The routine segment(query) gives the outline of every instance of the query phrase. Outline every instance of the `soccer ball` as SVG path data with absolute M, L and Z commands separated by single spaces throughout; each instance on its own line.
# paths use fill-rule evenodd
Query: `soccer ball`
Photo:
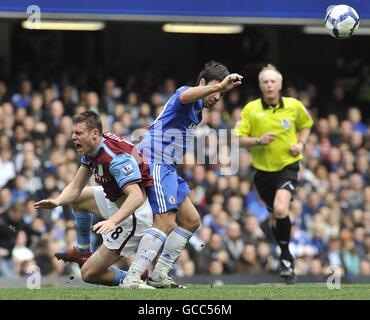
M 328 7 L 325 19 L 325 26 L 329 32 L 330 35 L 336 38 L 343 39 L 351 37 L 358 27 L 359 25 L 359 16 L 355 10 L 351 7 L 346 5 L 336 5 Z

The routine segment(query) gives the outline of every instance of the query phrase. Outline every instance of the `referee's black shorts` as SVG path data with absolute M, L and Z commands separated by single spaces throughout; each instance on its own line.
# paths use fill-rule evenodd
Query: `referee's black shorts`
M 268 172 L 264 171 L 256 170 L 253 180 L 260 197 L 266 204 L 270 212 L 272 212 L 276 191 L 279 189 L 285 189 L 289 191 L 294 196 L 298 185 L 298 181 L 299 161 L 285 167 L 281 170 L 276 172 Z

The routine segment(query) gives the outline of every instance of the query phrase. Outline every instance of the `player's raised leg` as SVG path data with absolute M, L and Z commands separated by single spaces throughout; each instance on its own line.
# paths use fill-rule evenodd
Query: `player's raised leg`
M 75 218 L 75 222 L 77 234 L 77 244 L 75 247 L 71 248 L 65 252 L 60 252 L 55 254 L 56 257 L 66 262 L 75 262 L 82 266 L 92 254 L 90 249 L 91 231 L 92 221 L 93 217 L 93 213 L 101 218 L 100 212 L 95 200 L 94 193 L 94 187 L 85 187 L 82 191 L 80 195 L 76 200 L 71 203 L 72 210 Z

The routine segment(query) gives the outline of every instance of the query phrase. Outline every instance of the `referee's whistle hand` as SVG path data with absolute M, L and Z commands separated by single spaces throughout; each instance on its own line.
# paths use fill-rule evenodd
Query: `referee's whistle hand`
M 301 153 L 303 152 L 303 147 L 301 143 L 297 143 L 299 144 L 295 144 L 290 147 L 290 151 L 293 156 L 297 156 Z
M 262 146 L 263 145 L 267 145 L 271 143 L 276 137 L 276 134 L 274 133 L 267 133 L 265 134 L 260 138 Z

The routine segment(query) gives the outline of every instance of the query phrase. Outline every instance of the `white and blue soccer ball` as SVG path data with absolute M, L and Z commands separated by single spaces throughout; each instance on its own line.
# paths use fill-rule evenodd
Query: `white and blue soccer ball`
M 359 25 L 359 16 L 355 10 L 351 7 L 347 5 L 334 5 L 327 8 L 327 13 L 325 19 L 325 26 L 329 32 L 330 35 L 334 37 L 339 39 L 343 39 L 351 37 L 357 29 Z

